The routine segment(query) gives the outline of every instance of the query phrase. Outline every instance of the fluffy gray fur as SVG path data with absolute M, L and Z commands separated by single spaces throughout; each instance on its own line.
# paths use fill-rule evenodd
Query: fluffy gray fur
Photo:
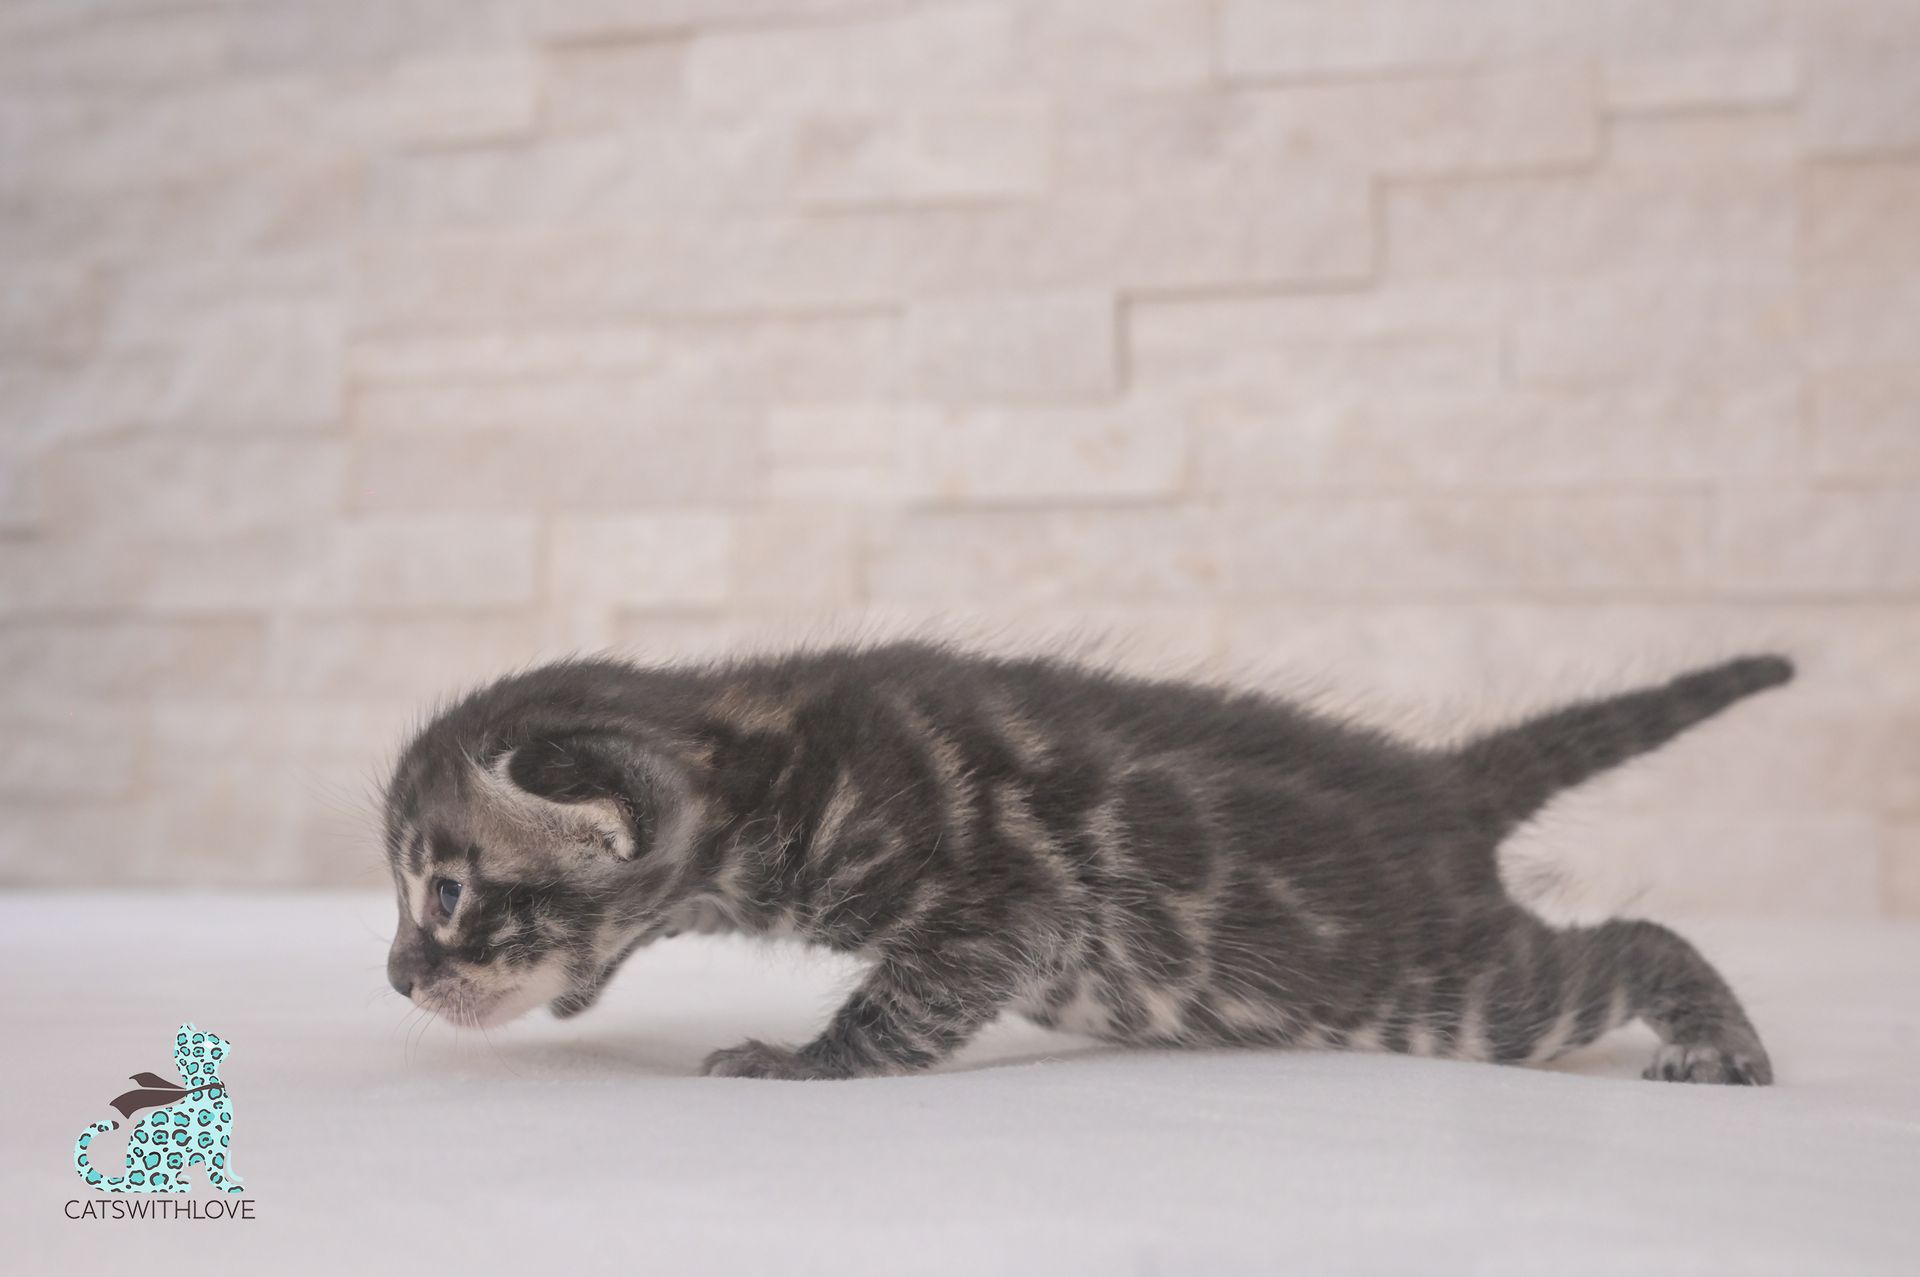
M 706 1073 L 740 1077 L 837 1078 L 912 1072 L 939 1063 L 1002 1011 L 1123 1043 L 1376 1049 L 1499 1062 L 1545 1061 L 1638 1017 L 1663 1040 L 1647 1077 L 1765 1085 L 1773 1072 L 1758 1035 L 1726 983 L 1686 940 L 1650 921 L 1555 929 L 1506 896 L 1495 863 L 1500 843 L 1560 792 L 1663 743 L 1742 698 L 1791 678 L 1786 659 L 1757 655 L 1687 674 L 1659 687 L 1570 705 L 1448 749 L 1426 749 L 1256 693 L 1133 678 L 1052 659 L 997 659 L 919 643 L 829 650 L 701 668 L 646 668 L 606 659 L 563 662 L 500 680 L 440 713 L 406 748 L 386 793 L 385 839 L 401 905 L 388 971 L 397 989 L 459 1023 L 492 1024 L 544 1003 L 564 1017 L 586 1009 L 636 947 L 690 927 L 790 934 L 869 960 L 868 975 L 813 1041 L 793 1047 L 749 1041 L 709 1056 Z

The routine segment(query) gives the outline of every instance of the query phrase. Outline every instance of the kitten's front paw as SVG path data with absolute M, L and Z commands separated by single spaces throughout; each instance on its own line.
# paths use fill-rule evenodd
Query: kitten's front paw
M 775 1047 L 750 1039 L 741 1045 L 711 1053 L 704 1062 L 701 1070 L 705 1076 L 796 1080 L 821 1079 L 838 1076 L 796 1051 Z
M 1769 1085 L 1772 1081 L 1772 1068 L 1764 1052 L 1751 1053 L 1712 1046 L 1667 1044 L 1662 1046 L 1642 1076 L 1652 1080 L 1732 1085 Z

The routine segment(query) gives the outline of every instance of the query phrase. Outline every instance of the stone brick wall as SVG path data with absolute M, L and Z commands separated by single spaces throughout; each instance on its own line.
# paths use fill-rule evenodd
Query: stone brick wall
M 364 798 L 408 722 L 437 695 L 545 654 L 612 644 L 652 658 L 822 636 L 932 629 L 1000 642 L 1090 644 L 1131 665 L 1247 678 L 1432 734 L 1762 644 L 1796 651 L 1804 681 L 1567 804 L 1520 849 L 1515 876 L 1567 903 L 1861 916 L 1920 912 L 1920 1 L 1853 0 L 0 0 L 0 879 L 12 883 L 382 883 Z

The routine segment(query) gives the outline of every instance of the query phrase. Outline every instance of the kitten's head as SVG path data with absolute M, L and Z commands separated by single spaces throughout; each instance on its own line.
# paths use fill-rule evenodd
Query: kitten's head
M 469 703 L 431 723 L 404 752 L 385 797 L 385 842 L 398 896 L 399 918 L 387 965 L 391 984 L 411 1001 L 458 1024 L 488 1028 L 548 1002 L 561 1014 L 584 1007 L 632 944 L 656 927 L 667 905 L 660 898 L 663 867 L 683 845 L 693 807 L 684 776 L 666 757 L 619 730 L 522 721 L 503 727 L 498 718 L 475 716 Z

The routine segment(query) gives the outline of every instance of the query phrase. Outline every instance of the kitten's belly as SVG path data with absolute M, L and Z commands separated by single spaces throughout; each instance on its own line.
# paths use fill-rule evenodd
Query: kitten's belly
M 1102 995 L 1098 981 L 1091 977 L 1066 980 L 1041 991 L 1020 1009 L 1024 1015 L 1045 1027 L 1097 1037 L 1115 1037 L 1114 1012 Z
M 1114 1041 L 1173 1045 L 1225 1040 L 1276 1040 L 1285 1038 L 1289 1018 L 1275 1008 L 1233 998 L 1231 1008 L 1216 1006 L 1212 1021 L 1194 1016 L 1191 991 L 1178 991 L 1145 981 L 1130 981 L 1116 987 L 1101 975 L 1067 978 L 1037 992 L 1015 1007 L 1020 1013 L 1040 1026 Z M 1223 1010 L 1229 1023 L 1224 1034 L 1218 1024 Z

